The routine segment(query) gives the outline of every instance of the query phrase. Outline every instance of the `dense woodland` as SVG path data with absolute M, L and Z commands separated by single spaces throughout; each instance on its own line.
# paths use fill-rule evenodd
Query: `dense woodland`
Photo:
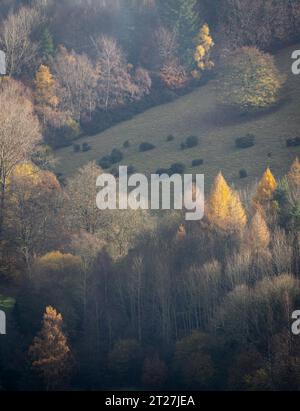
M 185 223 L 184 212 L 99 211 L 96 206 L 96 178 L 111 165 L 89 163 L 66 180 L 55 174 L 55 149 L 73 144 L 74 150 L 90 150 L 75 143 L 80 136 L 94 134 L 149 108 L 175 99 L 208 81 L 214 81 L 218 94 L 218 103 L 225 116 L 243 119 L 266 112 L 281 103 L 285 79 L 276 66 L 272 52 L 300 41 L 300 4 L 297 0 L 28 0 L 2 0 L 0 4 L 0 49 L 7 53 L 7 75 L 0 78 L 0 305 L 7 315 L 7 335 L 0 335 L 0 390 L 9 390 L 191 389 L 200 390 L 300 390 L 300 338 L 291 333 L 291 313 L 300 308 L 300 162 L 296 157 L 286 177 L 274 176 L 268 167 L 258 183 L 237 192 L 220 172 L 206 198 L 205 217 L 201 222 Z M 239 145 L 251 145 L 251 136 L 246 136 Z

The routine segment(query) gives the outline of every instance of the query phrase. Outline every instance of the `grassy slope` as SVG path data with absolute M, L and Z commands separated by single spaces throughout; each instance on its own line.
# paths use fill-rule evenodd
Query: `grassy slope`
M 280 108 L 275 111 L 256 118 L 249 119 L 241 123 L 218 125 L 216 120 L 218 116 L 215 110 L 215 99 L 212 82 L 173 102 L 151 109 L 131 120 L 118 125 L 96 136 L 81 139 L 80 143 L 86 141 L 92 146 L 92 150 L 87 153 L 74 154 L 71 146 L 57 151 L 57 171 L 62 173 L 66 176 L 72 175 L 78 168 L 92 160 L 96 160 L 110 153 L 113 148 L 119 148 L 126 154 L 122 164 L 135 166 L 139 172 L 149 173 L 155 172 L 157 168 L 168 167 L 175 162 L 183 162 L 189 167 L 193 159 L 202 158 L 206 161 L 203 166 L 198 168 L 188 168 L 192 173 L 204 173 L 206 177 L 206 184 L 210 184 L 213 177 L 221 170 L 229 181 L 241 185 L 238 175 L 241 168 L 245 168 L 249 174 L 248 178 L 241 181 L 247 184 L 261 176 L 266 166 L 270 166 L 277 176 L 284 174 L 288 169 L 295 156 L 300 154 L 300 148 L 287 148 L 285 142 L 286 138 L 300 135 L 300 76 L 294 76 L 291 72 L 291 52 L 300 47 L 294 46 L 278 53 L 276 57 L 279 68 L 288 78 L 285 88 L 285 93 L 288 99 Z M 236 138 L 248 133 L 254 133 L 257 138 L 257 144 L 253 148 L 246 150 L 237 150 L 234 143 Z M 183 151 L 179 149 L 180 143 L 191 134 L 201 137 L 201 144 L 194 149 Z M 138 145 L 144 141 L 153 143 L 158 148 L 147 153 L 138 153 Z M 177 138 L 172 143 L 166 143 L 166 137 L 171 133 Z M 130 140 L 132 146 L 125 151 L 122 147 L 126 140 Z M 271 151 L 272 158 L 267 157 Z

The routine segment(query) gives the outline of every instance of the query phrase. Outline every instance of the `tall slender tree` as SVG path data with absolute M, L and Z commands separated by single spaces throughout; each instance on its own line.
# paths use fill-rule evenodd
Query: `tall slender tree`
M 197 8 L 197 0 L 159 0 L 158 3 L 160 14 L 163 24 L 170 30 L 174 30 L 179 42 L 178 47 L 179 55 L 182 61 L 180 62 L 189 68 L 193 63 L 194 41 L 200 26 L 200 20 Z

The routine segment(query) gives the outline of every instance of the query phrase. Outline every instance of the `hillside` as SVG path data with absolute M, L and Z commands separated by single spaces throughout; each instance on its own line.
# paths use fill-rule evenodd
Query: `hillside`
M 214 89 L 212 82 L 173 102 L 151 109 L 129 121 L 120 124 L 96 136 L 82 138 L 78 143 L 87 142 L 91 145 L 92 150 L 86 153 L 74 153 L 72 147 L 61 149 L 56 152 L 57 161 L 56 170 L 66 176 L 70 176 L 80 167 L 90 161 L 97 160 L 110 153 L 113 148 L 118 148 L 122 150 L 125 156 L 122 164 L 129 165 L 134 165 L 139 172 L 148 173 L 154 172 L 159 168 L 168 168 L 172 163 L 181 162 L 185 164 L 188 172 L 206 173 L 206 183 L 209 184 L 218 171 L 222 170 L 229 181 L 238 185 L 242 182 L 247 184 L 260 177 L 266 166 L 270 166 L 277 176 L 283 175 L 288 169 L 295 156 L 300 154 L 300 148 L 286 148 L 286 139 L 299 135 L 300 123 L 299 111 L 300 99 L 300 79 L 291 73 L 291 54 L 293 50 L 299 49 L 300 45 L 295 45 L 279 52 L 276 56 L 277 63 L 282 73 L 288 77 L 284 90 L 284 102 L 278 109 L 259 117 L 247 119 L 243 122 L 220 122 L 216 121 L 219 116 L 216 111 Z M 239 150 L 235 148 L 235 139 L 252 132 L 256 137 L 256 144 L 253 148 L 245 150 Z M 190 135 L 197 135 L 201 140 L 199 146 L 193 149 L 182 151 L 179 145 Z M 141 142 L 150 142 L 156 146 L 155 150 L 145 153 L 139 153 L 138 148 Z M 204 159 L 204 166 L 196 168 L 191 168 L 192 159 Z M 249 178 L 243 180 L 239 179 L 239 169 L 246 169 Z M 123 149 L 123 144 L 126 140 L 130 140 L 131 145 L 129 149 Z M 166 142 L 168 134 L 173 134 L 176 139 L 171 142 Z

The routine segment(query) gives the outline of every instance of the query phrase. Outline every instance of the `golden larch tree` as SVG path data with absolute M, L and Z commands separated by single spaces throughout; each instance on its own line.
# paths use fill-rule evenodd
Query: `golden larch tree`
M 263 209 L 269 206 L 272 199 L 274 193 L 277 188 L 278 185 L 276 180 L 269 167 L 265 172 L 261 180 L 258 185 L 256 193 L 253 200 L 254 209 L 259 210 L 262 212 Z
M 211 58 L 211 51 L 214 46 L 214 42 L 212 37 L 210 31 L 208 24 L 204 24 L 200 30 L 198 35 L 196 39 L 196 49 L 194 54 L 194 58 L 198 68 L 201 71 L 209 70 L 213 68 L 214 64 Z M 200 76 L 199 70 L 193 73 L 194 77 Z
M 41 65 L 36 73 L 34 84 L 35 84 L 35 98 L 37 103 L 42 106 L 47 105 L 52 107 L 56 107 L 60 101 L 56 95 L 57 86 L 56 82 L 51 73 L 49 68 L 45 65 Z
M 47 306 L 44 315 L 42 328 L 38 335 L 34 338 L 33 343 L 29 349 L 29 354 L 32 361 L 32 365 L 35 370 L 37 370 L 42 377 L 48 390 L 57 388 L 62 386 L 70 371 L 71 359 L 71 351 L 66 338 L 62 330 L 63 322 L 62 315 L 56 311 L 52 306 Z
M 265 251 L 268 247 L 270 243 L 270 232 L 268 228 L 267 224 L 264 218 L 258 210 L 254 216 L 248 229 L 247 236 L 247 242 L 252 251 L 259 252 Z
M 231 189 L 220 172 L 216 178 L 212 188 L 207 209 L 209 221 L 217 227 L 226 231 L 239 231 L 243 229 L 247 223 L 247 219 L 245 211 L 239 197 L 238 193 Z

